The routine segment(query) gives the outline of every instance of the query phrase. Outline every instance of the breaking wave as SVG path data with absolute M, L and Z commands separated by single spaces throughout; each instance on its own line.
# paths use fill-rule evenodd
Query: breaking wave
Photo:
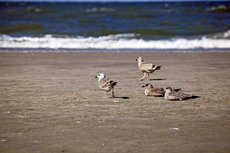
M 22 37 L 14 37 L 7 35 L 0 35 L 0 48 L 36 48 L 59 49 L 195 49 L 202 48 L 206 49 L 211 48 L 230 48 L 230 29 L 229 31 L 222 33 L 215 34 L 200 38 L 194 38 L 190 39 L 184 38 L 176 38 L 164 40 L 150 40 L 138 39 L 136 38 L 138 34 L 121 34 L 111 35 L 96 37 L 80 37 L 82 36 L 74 37 L 64 36 L 46 35 L 43 37 L 30 37 L 26 36 Z

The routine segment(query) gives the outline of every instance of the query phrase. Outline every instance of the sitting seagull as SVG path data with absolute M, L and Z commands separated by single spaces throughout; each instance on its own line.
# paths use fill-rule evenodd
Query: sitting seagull
M 139 57 L 135 60 L 138 61 L 138 66 L 140 70 L 144 73 L 144 75 L 140 80 L 140 82 L 141 80 L 142 82 L 145 77 L 147 72 L 148 76 L 148 81 L 149 79 L 149 73 L 152 73 L 156 70 L 161 70 L 159 69 L 163 66 L 157 66 L 150 63 L 148 63 L 144 62 L 143 58 L 141 57 Z
M 146 87 L 145 91 L 145 95 L 148 96 L 154 96 L 159 97 L 164 96 L 165 90 L 162 88 L 156 88 L 158 87 L 154 88 L 152 84 L 149 83 L 144 86 L 142 86 L 142 88 Z
M 177 91 L 173 91 L 171 87 L 168 87 L 164 89 L 166 90 L 165 94 L 165 99 L 172 100 L 186 100 L 184 99 L 190 98 L 193 96 L 189 94 L 185 94 Z
M 106 78 L 105 74 L 101 73 L 99 75 L 94 78 L 98 78 L 98 81 L 99 87 L 105 91 L 105 98 L 106 96 L 106 92 L 110 92 L 112 89 L 112 97 L 114 97 L 114 88 L 117 82 L 113 82 L 115 81 L 108 79 L 110 78 Z

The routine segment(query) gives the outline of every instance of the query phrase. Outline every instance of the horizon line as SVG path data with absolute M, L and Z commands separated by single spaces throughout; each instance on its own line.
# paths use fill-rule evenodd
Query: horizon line
M 68 2 L 66 3 L 71 2 L 88 3 L 92 2 L 97 3 L 111 3 L 118 2 L 116 3 L 131 2 L 138 2 L 142 3 L 143 1 L 143 3 L 148 2 L 226 2 L 230 0 L 108 0 L 110 1 L 106 0 L 0 0 L 0 2 Z

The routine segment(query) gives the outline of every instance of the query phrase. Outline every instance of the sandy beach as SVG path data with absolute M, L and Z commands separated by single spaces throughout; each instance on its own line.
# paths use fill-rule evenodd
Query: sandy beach
M 230 52 L 217 53 L 213 52 L 201 53 L 159 53 L 141 52 L 119 53 L 82 53 L 78 52 L 46 53 L 0 53 L 0 153 L 7 153 L 77 153 L 108 153 L 112 152 L 123 153 L 195 153 L 199 152 L 206 153 L 230 153 Z M 146 97 L 142 86 L 149 82 L 156 87 L 165 87 L 170 86 L 175 89 L 180 89 L 180 92 L 191 94 L 197 97 L 183 101 L 169 101 L 161 97 Z M 138 69 L 136 60 L 137 56 L 142 56 L 145 61 L 162 66 L 161 70 L 150 75 L 150 81 L 138 81 L 144 74 Z M 99 89 L 95 76 L 102 72 L 108 77 L 119 83 L 115 88 L 115 98 L 111 98 L 111 93 L 107 93 L 107 98 L 104 98 L 104 92 Z

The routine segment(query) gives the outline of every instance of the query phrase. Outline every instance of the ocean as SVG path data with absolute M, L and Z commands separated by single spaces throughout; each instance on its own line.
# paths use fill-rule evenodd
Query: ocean
M 230 51 L 230 2 L 219 2 L 162 2 L 122 3 L 81 3 L 47 2 L 27 3 L 23 2 L 19 3 L 0 2 L 0 52 L 9 51 L 26 50 L 39 51 L 43 50 L 55 51 L 59 50 L 72 51 L 125 51 L 129 50 L 136 51 L 163 51 L 178 50 L 185 51 L 191 50 L 195 51 L 201 50 Z

